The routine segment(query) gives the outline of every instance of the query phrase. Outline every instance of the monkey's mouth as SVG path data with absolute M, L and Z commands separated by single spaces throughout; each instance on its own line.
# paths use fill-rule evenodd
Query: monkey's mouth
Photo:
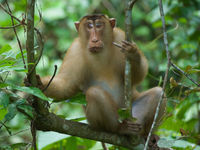
M 90 52 L 95 53 L 97 53 L 101 51 L 103 47 L 104 46 L 92 46 L 94 47 L 89 47 Z

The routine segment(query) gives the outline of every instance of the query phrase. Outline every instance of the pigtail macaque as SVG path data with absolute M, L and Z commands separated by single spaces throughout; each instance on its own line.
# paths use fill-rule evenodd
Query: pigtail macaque
M 74 23 L 79 35 L 74 41 L 68 50 L 62 64 L 59 72 L 55 77 L 47 90 L 44 91 L 45 95 L 53 98 L 58 101 L 65 100 L 73 96 L 77 93 L 81 91 L 85 93 L 87 102 L 86 111 L 86 116 L 90 126 L 95 129 L 107 131 L 122 134 L 134 134 L 139 133 L 145 136 L 149 131 L 154 115 L 158 101 L 161 95 L 162 90 L 159 86 L 142 93 L 138 93 L 134 87 L 141 82 L 144 78 L 146 76 L 148 67 L 146 58 L 136 45 L 136 44 L 125 41 L 125 33 L 120 29 L 115 27 L 115 19 L 107 17 L 103 15 L 89 15 L 84 17 L 78 22 Z M 119 122 L 117 112 L 119 108 L 125 107 L 124 94 L 124 80 L 125 58 L 126 56 L 132 61 L 132 70 L 133 104 L 132 117 L 137 118 L 136 122 L 127 121 Z M 50 77 L 45 77 L 40 79 L 44 87 L 48 84 Z M 165 108 L 165 101 L 164 101 L 161 109 L 160 116 L 162 116 Z M 113 42 L 121 43 L 122 49 L 115 46 Z

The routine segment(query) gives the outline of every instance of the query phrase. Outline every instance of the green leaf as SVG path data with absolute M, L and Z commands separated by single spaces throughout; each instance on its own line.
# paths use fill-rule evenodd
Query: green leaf
M 1 147 L 0 145 L 0 150 L 14 150 L 8 145 L 2 145 Z
M 23 146 L 25 149 L 25 145 L 26 146 L 30 143 L 16 143 L 11 145 L 10 144 L 11 148 L 16 149 L 22 149 Z
M 2 121 L 7 113 L 7 109 L 2 107 L 0 104 L 0 121 Z
M 77 140 L 77 145 L 82 145 L 83 146 L 85 150 L 87 150 L 92 149 L 90 148 L 94 149 L 98 149 L 95 147 L 95 148 L 91 148 L 95 146 L 94 145 L 98 142 L 92 140 L 80 138 L 76 138 Z M 109 148 L 109 146 L 106 147 Z
M 77 147 L 77 142 L 76 137 L 70 137 L 68 138 L 67 139 L 66 149 L 68 150 L 75 150 L 79 147 Z
M 43 100 L 47 101 L 52 102 L 52 100 L 48 98 L 43 94 L 41 90 L 35 87 L 31 87 L 19 86 L 11 84 L 1 83 L 0 84 L 0 88 L 3 88 L 8 87 L 12 89 L 13 89 L 27 93 L 28 93 L 37 97 Z
M 33 115 L 32 111 L 33 113 L 33 108 L 31 106 L 27 105 L 17 105 L 17 108 L 19 108 L 23 110 L 28 114 L 29 114 L 29 117 L 30 115 L 33 119 Z
M 11 66 L 8 64 L 4 64 L 3 66 L 5 67 L 0 66 L 1 69 L 0 72 L 1 73 L 9 71 L 14 71 L 23 72 L 27 72 L 27 69 L 24 69 L 23 66 L 18 66 L 20 65 L 16 66 Z
M 9 66 L 11 66 L 15 64 L 16 62 L 16 60 L 14 60 L 8 59 L 10 60 L 6 59 L 4 59 L 0 61 L 0 67 Z
M 10 88 L 13 89 L 28 93 L 37 97 L 43 100 L 47 101 L 52 102 L 52 100 L 48 98 L 44 95 L 40 89 L 33 87 L 29 87 L 19 86 L 13 85 L 9 85 Z
M 12 49 L 10 45 L 7 44 L 3 46 L 0 50 L 0 54 L 10 51 Z
M 125 108 L 120 108 L 122 109 L 118 109 L 118 113 L 121 121 L 122 120 L 123 120 L 132 118 L 131 113 L 131 111 L 129 109 Z
M 162 138 L 157 142 L 159 143 L 157 143 L 159 147 L 164 148 L 171 148 L 174 144 L 176 140 L 170 140 Z
M 4 88 L 8 86 L 8 84 L 4 83 L 0 83 L 0 88 Z
M 10 145 L 6 145 L 0 146 L 0 150 L 12 150 L 21 149 L 25 149 L 25 145 L 26 146 L 30 143 L 17 143 Z
M 10 104 L 8 108 L 8 113 L 5 115 L 5 119 L 8 121 L 14 118 L 17 113 L 16 105 L 14 104 Z
M 71 119 L 71 121 L 76 121 L 77 122 L 81 121 L 86 120 L 86 117 L 81 117 L 79 118 Z
M 21 99 L 17 100 L 15 104 L 18 106 L 21 105 L 26 104 L 26 100 L 24 99 Z
M 70 101 L 68 102 L 72 103 L 76 103 L 84 105 L 86 104 L 85 95 L 83 93 L 79 93 L 68 100 Z
M 20 52 L 16 55 L 16 59 L 19 59 L 20 58 L 21 60 L 22 56 L 21 52 Z M 25 55 L 24 54 L 26 54 L 26 50 L 23 50 L 23 54 L 24 56 L 26 58 L 25 56 L 27 55 Z
M 8 107 L 9 103 L 9 95 L 2 91 L 0 91 L 0 105 L 3 105 L 4 108 Z

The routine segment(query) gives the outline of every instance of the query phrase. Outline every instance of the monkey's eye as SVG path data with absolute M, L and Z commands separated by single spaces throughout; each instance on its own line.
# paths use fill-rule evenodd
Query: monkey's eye
M 102 22 L 98 22 L 94 25 L 96 25 L 96 28 L 100 28 L 104 25 L 103 24 Z
M 89 29 L 93 28 L 93 24 L 92 23 L 88 23 L 87 26 L 88 30 Z

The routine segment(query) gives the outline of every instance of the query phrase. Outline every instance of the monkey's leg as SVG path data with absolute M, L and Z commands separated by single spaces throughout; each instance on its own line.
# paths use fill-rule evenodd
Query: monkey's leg
M 139 125 L 129 121 L 125 121 L 121 123 L 118 120 L 118 113 L 117 111 L 118 107 L 111 95 L 100 87 L 96 86 L 89 88 L 86 93 L 87 106 L 86 107 L 86 116 L 90 126 L 96 129 L 108 131 L 123 134 L 133 134 L 137 133 L 140 128 L 138 127 Z
M 86 93 L 87 106 L 86 107 L 86 116 L 90 126 L 96 129 L 102 129 L 108 131 L 114 132 L 116 131 L 118 126 L 118 122 L 117 105 L 112 98 L 109 93 L 104 90 L 100 87 L 99 86 L 96 86 L 89 88 Z
M 150 129 L 153 121 L 156 109 L 158 103 L 160 98 L 161 98 L 162 88 L 158 87 L 154 87 L 156 88 L 153 88 L 140 94 L 140 96 L 133 102 L 132 107 L 132 116 L 137 119 L 136 122 L 142 125 L 142 127 L 141 134 L 145 136 L 148 135 Z M 165 97 L 162 103 L 156 125 L 157 124 L 158 124 L 162 117 L 165 111 L 166 103 L 166 99 Z

